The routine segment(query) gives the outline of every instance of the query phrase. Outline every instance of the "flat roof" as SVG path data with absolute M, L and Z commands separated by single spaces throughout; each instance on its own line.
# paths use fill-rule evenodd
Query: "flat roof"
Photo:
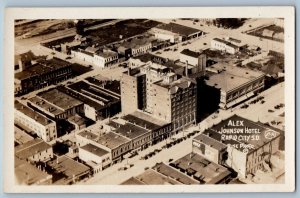
M 188 49 L 185 49 L 180 52 L 182 54 L 196 58 L 197 58 L 202 54 L 200 52 L 196 52 Z
M 195 84 L 189 79 L 184 77 L 181 78 L 176 80 L 170 83 L 168 83 L 162 80 L 158 81 L 153 84 L 155 84 L 159 86 L 163 87 L 167 89 L 170 89 L 170 93 L 172 94 L 176 93 L 179 89 L 185 89 L 189 87 L 190 87 L 191 84 Z
M 70 85 L 68 85 L 68 87 L 81 93 L 96 100 L 98 100 L 106 104 L 110 102 L 114 102 L 119 100 L 119 97 L 98 86 L 99 85 L 92 85 L 83 81 L 79 81 Z
M 118 147 L 131 141 L 130 140 L 130 139 L 113 132 L 110 132 L 100 136 L 88 131 L 83 131 L 77 134 L 79 135 L 86 138 L 96 142 L 110 149 L 113 149 Z
M 201 30 L 189 27 L 175 23 L 171 23 L 167 24 L 163 24 L 156 27 L 156 28 L 169 31 L 175 33 L 176 33 L 183 36 L 188 36 L 192 34 L 199 33 L 197 32 L 202 32 Z
M 189 185 L 193 184 L 197 184 L 201 183 L 184 174 L 169 166 L 163 163 L 157 163 L 153 168 L 153 170 L 157 171 L 157 172 L 162 174 L 175 180 L 183 184 Z
M 68 118 L 68 121 L 75 124 L 80 125 L 82 125 L 86 123 L 87 119 L 83 117 L 79 116 L 81 115 L 76 114 L 75 115 Z
M 231 43 L 231 42 L 218 38 L 213 38 L 213 40 L 220 42 L 227 45 L 228 46 L 235 48 L 240 48 L 236 45 Z
M 62 92 L 55 88 L 42 92 L 40 92 L 36 95 L 43 99 L 52 104 L 60 108 L 65 111 L 69 109 L 80 105 L 83 104 L 82 102 Z
M 55 115 L 55 116 L 60 114 L 64 112 L 63 110 L 55 105 L 54 105 L 51 103 L 50 103 L 42 98 L 36 95 L 36 96 L 33 97 L 28 99 L 30 103 L 31 103 L 46 111 L 47 111 L 52 114 Z
M 259 122 L 255 122 L 239 116 L 238 115 L 234 115 L 213 126 L 210 131 L 206 131 L 203 133 L 208 135 L 208 132 L 211 138 L 213 138 L 220 142 L 222 134 L 229 135 L 250 135 L 254 133 L 247 133 L 246 129 L 246 127 L 249 132 L 249 130 L 256 131 L 255 135 L 259 135 L 259 140 L 254 139 L 246 140 L 231 140 L 230 142 L 225 140 L 223 143 L 226 144 L 238 144 L 242 143 L 246 144 L 250 144 L 254 145 L 254 149 L 247 149 L 251 152 L 276 138 L 280 136 L 280 131 L 279 129 L 275 129 L 265 125 Z M 266 137 L 265 133 L 269 131 L 272 132 L 273 136 L 269 138 L 270 137 Z M 244 123 L 240 126 L 231 126 L 230 122 L 231 123 L 238 123 Z M 238 146 L 238 150 L 242 151 L 244 149 L 239 147 Z
M 68 88 L 64 86 L 59 86 L 56 88 L 63 92 L 81 101 L 87 105 L 88 105 L 96 109 L 96 110 L 100 110 L 104 108 L 105 106 L 97 101 L 91 99 L 87 96 L 72 89 Z
M 210 68 L 220 72 L 216 74 L 212 74 L 206 82 L 209 86 L 213 86 L 227 92 L 239 87 L 256 79 L 264 77 L 265 75 L 263 72 L 257 71 L 252 70 L 235 66 L 233 66 L 223 63 L 218 63 L 208 67 Z
M 21 160 L 15 157 L 15 166 L 14 170 L 16 182 L 20 185 L 30 185 L 42 183 L 46 180 L 50 180 L 52 177 L 52 175 L 50 175 L 34 166 L 24 160 Z
M 136 177 L 137 180 L 146 184 L 147 185 L 180 185 L 181 183 L 172 178 L 169 177 L 164 175 L 157 172 L 152 169 L 148 169 L 141 174 L 137 176 Z
M 44 126 L 46 126 L 53 123 L 54 122 L 41 114 L 37 112 L 16 100 L 15 99 L 14 108 L 20 112 L 21 112 L 25 115 L 33 119 L 37 122 Z
M 65 61 L 54 57 L 53 59 L 47 60 L 39 60 L 37 64 L 34 65 L 29 67 L 22 71 L 17 73 L 15 73 L 15 79 L 23 80 L 26 79 L 31 78 L 55 71 L 62 68 L 67 67 L 71 65 L 71 63 Z
M 227 148 L 227 145 L 222 143 L 218 141 L 213 138 L 209 137 L 209 135 L 206 135 L 206 133 L 202 134 L 201 134 L 195 137 L 194 140 L 195 140 L 202 143 L 202 142 L 206 144 L 207 145 L 209 145 L 214 148 L 220 151 Z M 209 134 L 208 132 L 207 134 Z
M 118 80 L 113 80 L 107 79 L 107 78 L 100 75 L 96 75 L 98 76 L 90 77 L 85 78 L 85 80 L 92 84 L 103 87 L 105 89 L 113 92 L 119 95 L 120 95 L 121 92 L 120 87 L 120 81 Z
M 149 38 L 143 37 L 145 38 L 134 38 L 130 41 L 126 41 L 120 44 L 122 45 L 119 47 L 130 48 L 134 48 L 132 49 L 138 48 L 147 44 L 149 44 L 155 39 L 153 38 Z
M 19 144 L 23 144 L 34 139 L 33 137 L 26 133 L 26 132 L 16 125 L 14 125 L 14 137 L 15 141 L 19 143 Z
M 19 159 L 23 159 L 25 160 L 29 157 L 34 155 L 39 152 L 44 151 L 52 147 L 44 141 L 41 139 L 37 138 L 20 145 L 19 144 L 16 148 L 15 146 L 15 156 L 19 158 Z
M 116 56 L 118 55 L 118 53 L 110 50 L 104 50 L 102 51 L 98 51 L 97 50 L 96 55 L 106 58 Z
M 47 162 L 48 165 L 54 169 L 57 173 L 61 173 L 65 175 L 67 178 L 68 179 L 72 179 L 73 177 L 77 177 L 88 173 L 90 169 L 89 167 L 70 158 L 64 155 L 63 155 L 49 162 Z
M 147 129 L 154 130 L 161 128 L 163 126 L 168 124 L 169 123 L 164 121 L 156 118 L 150 114 L 144 112 L 136 111 L 132 113 L 124 116 L 123 119 L 128 121 L 129 122 Z
M 141 181 L 135 177 L 132 177 L 130 178 L 125 181 L 120 184 L 122 185 L 143 185 L 147 184 Z
M 205 182 L 205 184 L 215 184 L 219 182 L 226 177 L 232 173 L 226 168 L 220 165 L 210 161 L 199 155 L 194 153 L 190 153 L 175 161 L 174 164 L 179 168 L 192 173 L 192 175 L 193 175 Z
M 148 130 L 139 126 L 133 125 L 135 124 L 127 123 L 123 125 L 120 125 L 120 127 L 116 128 L 114 132 L 121 135 L 126 137 L 132 140 L 141 136 L 145 134 L 150 133 L 150 130 Z
M 109 153 L 109 152 L 92 144 L 86 144 L 85 146 L 79 147 L 82 149 L 91 153 L 100 157 L 101 157 L 106 154 Z

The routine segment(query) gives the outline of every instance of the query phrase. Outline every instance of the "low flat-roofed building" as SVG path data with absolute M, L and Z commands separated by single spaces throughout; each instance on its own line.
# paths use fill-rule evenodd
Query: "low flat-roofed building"
M 15 155 L 18 159 L 23 160 L 34 162 L 46 162 L 53 158 L 53 151 L 52 146 L 51 146 L 42 140 L 37 138 L 38 139 L 34 139 L 16 147 L 15 148 Z
M 84 118 L 77 114 L 75 114 L 75 115 L 68 118 L 68 122 L 69 122 L 75 126 L 75 130 L 79 130 L 85 128 L 86 126 L 87 119 Z
M 54 171 L 57 174 L 62 174 L 65 176 L 56 182 L 55 184 L 73 184 L 83 179 L 88 176 L 89 176 L 90 172 L 90 168 L 89 167 L 70 158 L 64 155 L 60 156 L 53 160 L 47 163 Z
M 22 71 L 15 74 L 15 78 L 14 82 L 15 88 L 15 94 L 20 95 L 28 93 L 32 91 L 37 90 L 50 85 L 55 84 L 68 79 L 72 77 L 71 63 L 65 61 L 57 58 L 54 58 L 49 60 L 40 60 L 35 64 L 27 68 Z
M 165 176 L 171 178 L 176 181 L 180 183 L 181 185 L 183 184 L 188 185 L 192 185 L 199 184 L 201 183 L 197 180 L 182 173 L 174 168 L 167 165 L 163 163 L 157 163 L 152 169 Z
M 205 83 L 210 86 L 220 90 L 220 108 L 226 109 L 231 107 L 243 101 L 261 91 L 264 87 L 265 74 L 261 72 L 230 65 L 221 63 L 217 63 L 207 68 L 207 71 L 210 71 L 211 73 Z
M 111 155 L 108 151 L 98 147 L 92 144 L 87 144 L 79 148 L 79 158 L 87 163 L 87 165 L 91 166 L 92 169 L 94 174 L 95 174 L 107 167 L 111 164 Z
M 34 139 L 32 136 L 27 133 L 22 129 L 19 127 L 15 125 L 14 126 L 14 139 L 17 144 L 23 144 Z
M 17 101 L 15 101 L 14 105 L 14 119 L 15 123 L 22 126 L 26 126 L 27 129 L 29 129 L 39 137 L 43 139 L 44 141 L 48 142 L 53 140 L 56 139 L 57 135 L 57 127 L 55 122 L 30 108 Z
M 226 52 L 227 53 L 234 54 L 239 51 L 239 49 L 240 47 L 235 44 L 232 43 L 232 42 L 219 38 L 213 38 L 211 41 L 211 48 Z
M 223 152 L 219 159 L 214 163 L 221 163 L 234 169 L 240 177 L 245 178 L 250 174 L 254 174 L 259 169 L 268 168 L 271 156 L 280 149 L 280 140 L 282 131 L 278 129 L 265 125 L 259 122 L 254 122 L 237 115 L 233 115 L 214 126 L 208 130 L 204 131 L 200 136 L 206 135 L 210 139 L 215 139 L 211 141 L 205 141 L 199 142 L 199 137 L 194 137 L 198 142 L 198 144 L 193 144 L 193 146 L 198 148 L 199 150 L 198 154 L 208 159 L 218 159 L 211 156 L 216 154 L 211 152 L 206 152 L 206 148 L 211 150 L 211 146 L 216 148 L 219 143 L 221 148 L 224 144 L 227 148 L 227 153 Z
M 151 131 L 151 138 L 152 144 L 154 144 L 165 139 L 169 137 L 171 130 L 172 132 L 172 127 L 171 123 L 157 118 L 148 113 L 140 111 L 136 111 L 131 114 L 126 115 L 122 118 L 125 120 L 136 125 L 143 127 Z
M 165 175 L 158 172 L 152 169 L 149 169 L 147 170 L 141 174 L 137 176 L 136 177 L 137 180 L 142 182 L 146 184 L 147 185 L 181 185 L 182 183 L 178 181 L 176 181 L 176 179 Z
M 151 130 L 147 128 L 144 127 L 146 126 L 140 126 L 136 124 L 134 124 L 127 122 L 129 123 L 121 124 L 117 124 L 116 122 L 113 126 L 115 127 L 114 132 L 131 140 L 132 148 L 134 150 L 142 150 L 150 145 L 151 145 L 151 139 L 152 141 L 151 134 Z
M 124 55 L 126 58 L 138 56 L 152 51 L 152 40 L 153 42 L 154 38 L 148 38 L 144 37 L 146 38 L 134 38 L 130 41 L 126 41 L 122 43 L 118 49 L 118 53 Z
M 121 98 L 120 94 L 116 92 L 118 88 L 114 87 L 110 87 L 107 85 L 105 89 L 105 85 L 101 85 L 99 81 L 89 79 L 89 81 L 81 81 L 71 84 L 67 86 L 58 86 L 57 89 L 62 92 L 74 98 L 75 98 L 83 103 L 83 111 L 85 116 L 90 119 L 95 121 L 104 119 L 113 116 L 121 111 Z M 87 83 L 91 80 L 94 83 Z M 111 86 L 117 86 L 116 84 Z M 108 89 L 111 88 L 112 90 Z
M 163 40 L 168 40 L 172 43 L 176 43 L 180 42 L 193 38 L 199 37 L 204 34 L 203 33 L 201 30 L 189 27 L 175 23 L 170 23 L 166 24 L 162 24 L 152 29 L 155 35 L 155 38 Z
M 52 89 L 51 89 L 41 92 L 40 92 L 35 96 L 29 99 L 29 105 L 36 110 L 54 119 L 65 119 L 83 111 L 83 102 L 80 101 L 60 91 L 56 88 Z
M 108 151 L 111 155 L 112 163 L 116 162 L 117 161 L 121 161 L 123 157 L 123 155 L 127 153 L 132 150 L 132 148 L 131 139 L 113 132 L 111 132 L 104 134 L 97 134 L 87 131 L 83 131 L 77 134 L 76 135 L 76 139 L 77 143 L 79 146 L 83 146 L 89 143 Z
M 108 49 L 102 49 L 90 50 L 90 48 L 88 48 L 84 50 L 83 49 L 71 50 L 71 53 L 74 57 L 96 66 L 101 68 L 108 67 L 118 62 L 118 53 Z
M 199 155 L 194 153 L 190 153 L 185 156 L 173 162 L 171 166 L 172 166 L 191 177 L 192 177 L 197 180 L 202 184 L 215 184 L 226 183 L 229 179 L 231 175 L 231 172 L 225 167 L 210 161 Z
M 29 163 L 24 160 L 21 160 L 15 157 L 14 166 L 15 180 L 16 184 L 21 185 L 47 185 L 52 184 L 52 175 L 50 175 L 43 171 L 39 169 L 33 165 Z

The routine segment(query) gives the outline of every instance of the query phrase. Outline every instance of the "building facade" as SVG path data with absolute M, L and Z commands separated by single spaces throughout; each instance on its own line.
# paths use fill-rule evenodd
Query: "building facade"
M 215 38 L 211 40 L 211 48 L 216 49 L 222 51 L 226 52 L 224 53 L 234 54 L 238 52 L 239 51 L 239 47 L 235 45 L 228 41 L 218 38 Z
M 57 138 L 57 130 L 56 123 L 41 114 L 26 106 L 17 101 L 15 101 L 14 115 L 14 119 L 15 123 L 33 131 L 39 137 L 45 141 L 48 142 L 53 140 Z

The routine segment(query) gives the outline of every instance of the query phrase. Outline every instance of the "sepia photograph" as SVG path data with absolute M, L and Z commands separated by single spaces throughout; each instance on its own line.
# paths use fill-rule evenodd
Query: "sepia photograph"
M 290 7 L 240 7 L 238 13 L 232 13 L 236 8 L 190 8 L 186 10 L 177 8 L 93 8 L 44 8 L 8 9 L 6 15 L 6 66 L 7 115 L 5 123 L 6 176 L 4 180 L 7 192 L 88 192 L 188 192 L 293 191 L 295 184 L 295 88 L 294 9 Z

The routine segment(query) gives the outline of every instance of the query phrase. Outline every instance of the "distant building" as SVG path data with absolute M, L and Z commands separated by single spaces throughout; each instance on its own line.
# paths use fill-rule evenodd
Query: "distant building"
M 87 144 L 79 148 L 79 158 L 85 162 L 86 162 L 86 164 L 92 168 L 94 174 L 95 174 L 101 171 L 105 168 L 111 165 L 111 156 L 109 152 L 96 146 L 92 144 Z
M 193 74 L 197 74 L 201 73 L 202 77 L 205 74 L 207 58 L 206 54 L 201 52 L 195 52 L 188 49 L 184 49 L 180 54 L 180 62 L 186 64 L 185 67 L 185 73 L 186 75 Z
M 35 61 L 37 57 L 34 55 L 32 51 L 29 51 L 21 54 L 15 55 L 15 64 L 14 62 L 15 69 L 14 67 L 15 73 L 17 72 L 20 72 L 33 65 L 34 59 Z
M 121 54 L 127 58 L 132 57 L 138 56 L 152 51 L 152 43 L 153 39 L 151 38 L 140 38 L 142 39 L 136 38 L 134 38 L 130 41 L 126 41 L 122 43 L 118 49 L 118 53 Z
M 219 123 L 193 139 L 193 152 L 198 154 L 206 158 L 215 163 L 222 164 L 230 167 L 236 171 L 240 177 L 245 178 L 254 173 L 259 169 L 264 169 L 269 170 L 272 166 L 270 159 L 273 154 L 277 152 L 280 148 L 281 135 L 282 131 L 265 125 L 259 122 L 254 122 L 236 115 L 233 116 Z
M 218 63 L 206 68 L 207 71 L 211 72 L 206 81 L 206 84 L 210 86 L 220 90 L 220 102 L 219 106 L 224 109 L 227 109 L 237 104 L 258 93 L 264 89 L 264 84 L 265 74 L 261 72 L 230 65 Z
M 15 183 L 19 185 L 47 185 L 52 184 L 52 175 L 47 174 L 45 171 L 41 170 L 28 162 L 24 161 L 26 160 L 21 160 L 15 157 L 14 166 L 15 179 Z
M 53 140 L 57 138 L 57 130 L 56 123 L 50 119 L 49 119 L 41 114 L 26 106 L 17 101 L 15 101 L 14 113 L 14 117 L 15 123 L 34 132 L 39 137 L 43 139 L 44 141 L 48 142 Z
M 276 18 L 274 21 L 274 25 L 284 28 L 284 18 Z
M 49 60 L 43 60 L 39 61 L 35 64 L 21 71 L 22 72 L 15 73 L 15 79 L 14 81 L 15 91 L 14 91 L 16 95 L 20 95 L 25 94 L 30 92 L 50 85 L 55 84 L 68 79 L 73 76 L 71 67 L 71 63 L 65 61 L 57 58 L 54 58 Z
M 41 92 L 40 92 L 35 96 L 29 99 L 29 103 L 28 101 L 29 106 L 43 114 L 56 120 L 65 119 L 75 115 L 77 113 L 83 112 L 83 103 L 80 101 L 60 91 L 56 88 L 54 88 Z
M 193 38 L 199 37 L 204 34 L 204 33 L 200 30 L 182 25 L 174 23 L 170 23 L 168 24 L 163 24 L 152 29 L 155 35 L 155 38 L 163 40 L 167 40 L 172 43 L 176 43 L 180 42 Z
M 51 146 L 42 140 L 40 139 L 35 139 L 30 141 L 16 147 L 15 148 L 15 155 L 19 160 L 23 160 L 31 162 L 46 162 L 52 159 L 53 157 L 53 151 L 52 146 Z
M 235 44 L 229 41 L 223 39 L 217 38 L 215 38 L 211 40 L 211 48 L 214 49 L 215 49 L 226 52 L 226 53 L 233 54 L 237 53 L 239 50 L 239 46 L 238 46 Z
M 54 173 L 59 175 L 63 175 L 64 176 L 54 183 L 54 184 L 61 185 L 73 184 L 89 176 L 90 174 L 90 169 L 89 167 L 70 158 L 65 155 L 61 155 L 63 156 L 57 156 L 57 158 L 47 163 L 47 165 L 51 167 L 54 171 Z
M 86 50 L 79 49 L 75 50 L 71 50 L 71 53 L 74 57 L 96 66 L 97 67 L 103 68 L 108 67 L 118 62 L 118 53 L 108 49 L 100 49 L 92 50 L 92 51 L 87 48 Z

